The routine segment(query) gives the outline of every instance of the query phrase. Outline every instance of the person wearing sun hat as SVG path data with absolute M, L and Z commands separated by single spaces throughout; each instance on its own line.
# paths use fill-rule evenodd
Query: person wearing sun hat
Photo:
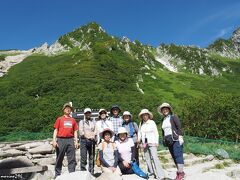
M 132 139 L 133 138 L 128 138 L 128 133 L 125 127 L 119 127 L 117 137 L 118 135 L 118 140 L 115 141 L 116 145 L 119 155 L 118 154 L 119 163 L 119 167 L 121 170 L 122 174 L 133 174 L 134 172 L 131 167 L 131 164 L 134 160 L 135 162 L 135 150 L 134 143 Z
M 84 119 L 79 122 L 79 126 L 80 142 L 80 157 L 81 155 L 80 164 L 80 170 L 82 171 L 86 171 L 87 159 L 87 155 L 88 157 L 88 163 L 89 163 L 88 167 L 88 171 L 92 174 L 94 174 L 94 165 L 95 149 L 95 145 L 97 137 L 97 130 L 95 121 L 91 118 L 91 116 L 92 110 L 89 108 L 85 108 L 84 111 Z
M 99 155 L 101 166 L 102 171 L 105 173 L 113 173 L 118 176 L 121 175 L 120 168 L 119 170 L 118 163 L 118 154 L 115 143 L 111 141 L 112 137 L 114 136 L 114 132 L 110 129 L 109 128 L 105 128 L 102 132 L 99 133 L 99 135 L 102 140 L 102 142 L 98 145 Z
M 181 129 L 181 124 L 179 118 L 175 115 L 173 113 L 173 109 L 169 103 L 163 103 L 158 107 L 158 111 L 164 118 L 163 117 L 162 127 L 163 141 L 165 146 L 167 146 L 174 161 L 177 168 L 176 179 L 176 180 L 180 180 L 184 179 L 185 174 L 183 170 L 184 166 L 183 151 L 183 143 L 184 143 L 182 130 Z
M 60 117 L 58 117 L 54 125 L 53 142 L 53 146 L 56 150 L 56 156 L 55 173 L 55 177 L 61 175 L 62 167 L 62 162 L 66 153 L 68 160 L 68 171 L 71 172 L 75 172 L 76 164 L 77 166 L 76 160 L 75 151 L 78 147 L 78 136 L 77 132 L 78 130 L 78 126 L 75 119 L 73 119 L 70 115 L 73 110 L 73 106 L 69 103 L 65 103 L 62 108 L 64 115 Z
M 138 153 L 139 155 L 138 150 L 139 150 L 137 140 L 138 131 L 138 127 L 137 123 L 133 121 L 133 117 L 131 113 L 128 111 L 124 111 L 122 117 L 123 121 L 123 125 L 121 126 L 125 127 L 128 133 L 128 137 L 133 139 L 133 140 L 135 147 L 135 158 L 138 165 L 139 165 L 139 158 Z
M 99 119 L 96 124 L 98 140 L 98 144 L 99 143 L 101 138 L 100 138 L 99 134 L 105 129 L 108 128 L 112 130 L 113 132 L 113 125 L 111 121 L 106 117 L 108 117 L 108 113 L 106 109 L 101 109 L 100 108 L 98 117 Z
M 153 120 L 153 114 L 147 109 L 142 109 L 140 113 L 139 112 L 139 117 L 141 121 L 139 128 L 138 138 L 138 142 L 140 143 L 143 148 L 146 161 L 146 162 L 151 175 L 155 173 L 157 177 L 157 179 L 164 179 L 164 172 L 157 154 L 157 148 L 159 144 L 159 136 L 156 124 Z M 152 157 L 154 165 L 155 165 L 156 172 L 154 172 L 154 170 L 153 166 L 151 162 L 151 157 Z
M 123 120 L 121 116 L 119 114 L 121 111 L 120 107 L 118 105 L 114 105 L 111 107 L 110 114 L 111 112 L 111 117 L 108 119 L 112 122 L 114 130 L 113 128 L 113 130 L 115 134 L 115 136 L 118 132 L 118 128 L 121 127 L 122 127 Z M 116 135 L 114 139 L 117 140 L 118 137 Z

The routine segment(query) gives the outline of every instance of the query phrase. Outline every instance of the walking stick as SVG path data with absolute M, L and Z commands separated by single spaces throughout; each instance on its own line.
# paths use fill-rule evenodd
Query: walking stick
M 147 145 L 147 148 L 149 149 L 147 149 L 149 153 L 150 157 L 151 165 L 153 170 L 154 176 L 154 178 L 158 178 L 156 171 L 156 168 L 153 157 L 152 156 L 151 151 L 149 147 L 149 145 Z

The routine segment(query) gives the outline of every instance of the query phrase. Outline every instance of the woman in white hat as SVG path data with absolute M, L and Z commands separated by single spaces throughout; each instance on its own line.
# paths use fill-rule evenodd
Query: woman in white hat
M 134 173 L 131 167 L 131 161 L 132 163 L 135 159 L 135 150 L 134 143 L 132 139 L 133 138 L 128 138 L 128 133 L 125 127 L 119 127 L 118 130 L 118 140 L 115 141 L 116 145 L 119 155 L 118 154 L 119 163 L 119 167 L 123 175 L 124 174 L 132 174 Z
M 100 109 L 99 111 L 99 115 L 98 117 L 99 119 L 96 124 L 97 130 L 98 139 L 98 143 L 100 143 L 100 139 L 101 139 L 99 135 L 104 129 L 108 128 L 112 130 L 113 132 L 113 125 L 111 121 L 106 117 L 108 117 L 108 113 L 106 109 Z
M 172 107 L 167 103 L 163 103 L 162 105 L 158 107 L 158 112 L 162 115 L 164 116 L 162 126 L 163 139 L 164 145 L 168 147 L 169 150 L 177 168 L 177 173 L 176 180 L 180 180 L 184 179 L 185 174 L 183 170 L 184 165 L 183 152 L 183 143 L 184 143 L 182 134 L 181 125 L 180 121 L 177 116 L 173 115 Z
M 133 139 L 133 140 L 135 147 L 135 158 L 138 165 L 139 165 L 138 147 L 137 139 L 138 133 L 138 127 L 137 123 L 133 121 L 132 114 L 128 111 L 124 111 L 123 116 L 122 114 L 123 122 L 122 126 L 125 127 L 128 133 L 128 137 Z
M 159 144 L 159 136 L 156 124 L 152 119 L 153 119 L 153 116 L 151 112 L 147 109 L 142 109 L 140 113 L 139 112 L 139 117 L 141 121 L 139 128 L 138 139 L 139 143 L 141 143 L 144 150 L 144 153 L 147 165 L 151 175 L 152 174 L 156 173 L 155 174 L 157 177 L 157 179 L 164 179 L 164 172 L 157 154 L 157 148 Z M 155 166 L 155 170 L 153 165 L 151 162 L 151 155 Z M 153 171 L 155 171 L 156 169 L 156 172 Z
M 111 141 L 111 139 L 114 135 L 114 133 L 111 129 L 107 128 L 106 128 L 99 134 L 101 139 L 103 140 L 98 146 L 99 152 L 99 156 L 101 164 L 101 168 L 103 172 L 108 173 L 113 173 L 116 175 L 121 175 L 120 168 L 119 170 L 118 163 L 118 154 L 115 143 Z

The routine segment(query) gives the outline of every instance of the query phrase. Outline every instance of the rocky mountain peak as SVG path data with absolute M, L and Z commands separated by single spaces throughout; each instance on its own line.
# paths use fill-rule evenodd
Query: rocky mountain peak
M 234 31 L 232 36 L 231 39 L 234 43 L 236 43 L 240 44 L 240 27 L 238 28 Z

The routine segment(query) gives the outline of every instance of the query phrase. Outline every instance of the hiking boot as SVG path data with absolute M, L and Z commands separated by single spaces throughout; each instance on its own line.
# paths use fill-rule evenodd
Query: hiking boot
M 185 173 L 183 172 L 177 172 L 177 175 L 175 180 L 184 180 Z

